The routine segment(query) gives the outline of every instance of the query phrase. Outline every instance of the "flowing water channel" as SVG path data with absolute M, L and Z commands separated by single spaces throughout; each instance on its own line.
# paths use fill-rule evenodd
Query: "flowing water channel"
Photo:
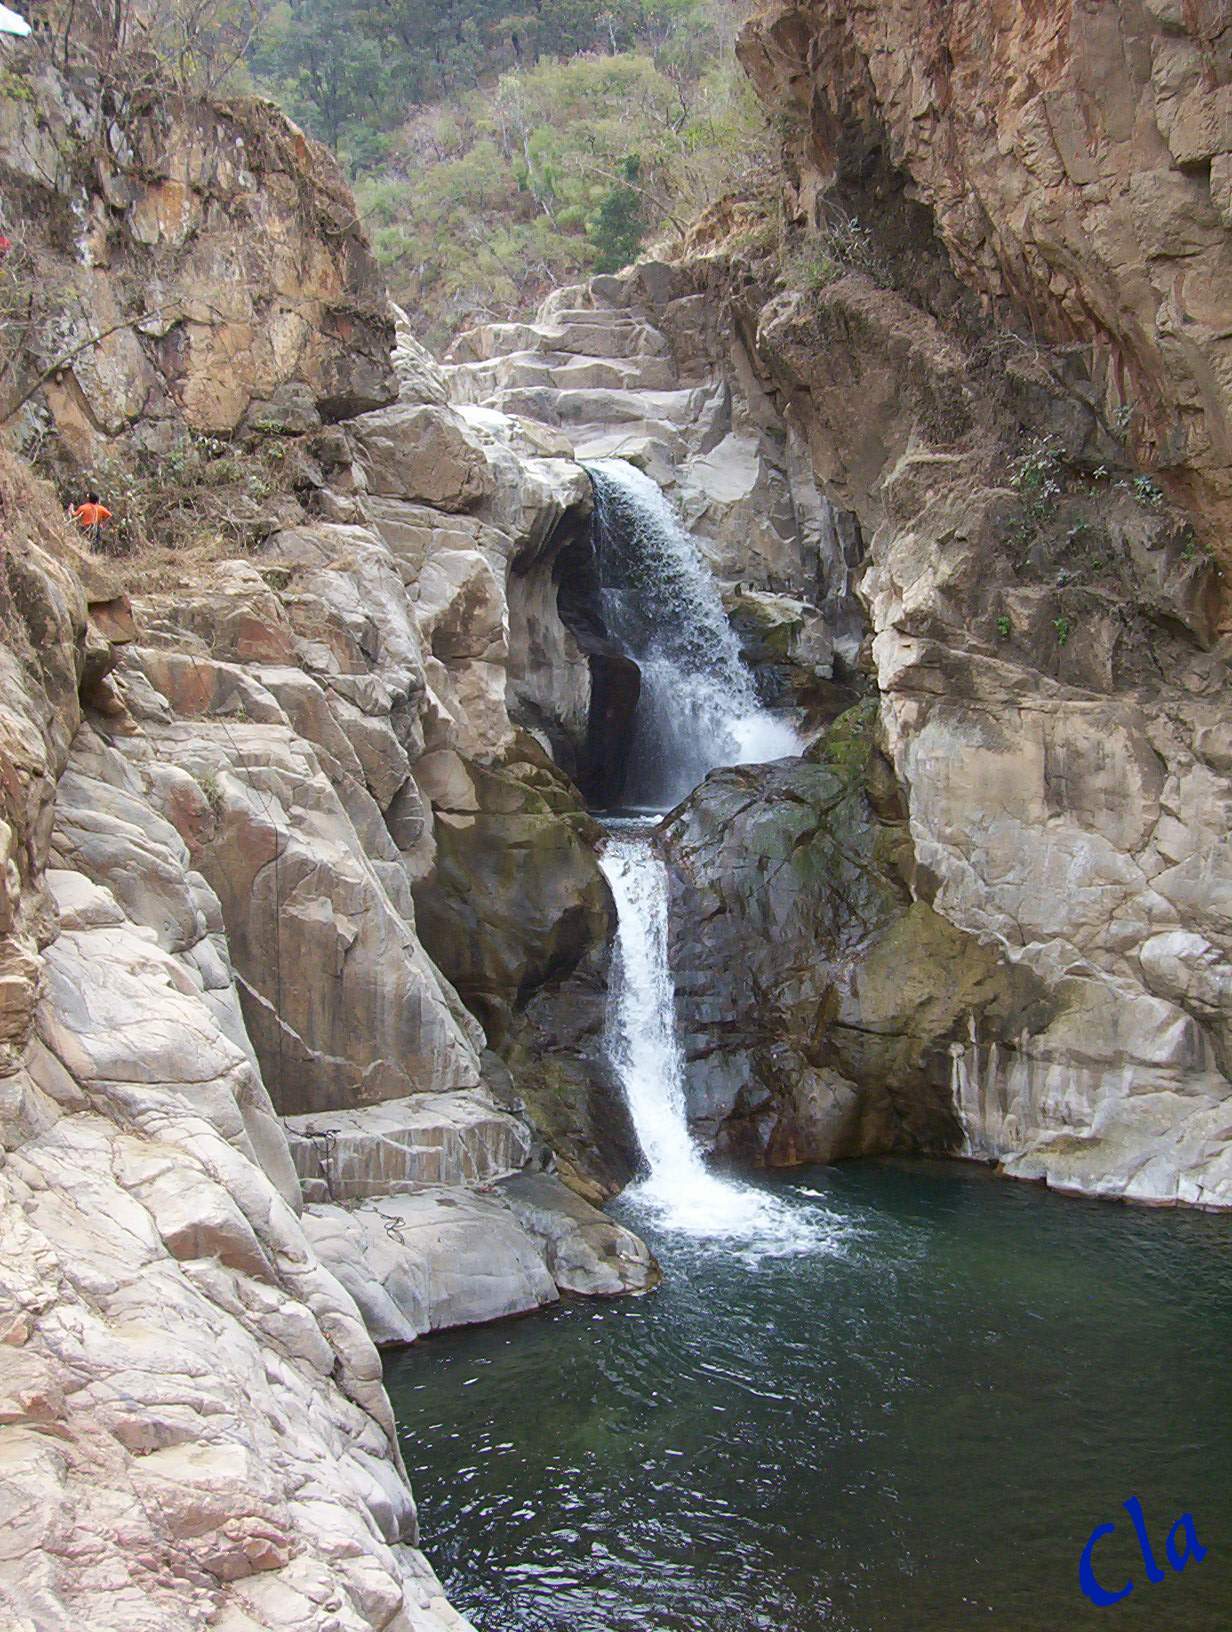
M 1232 1625 L 1232 1250 L 1225 1222 L 1195 1214 L 1155 1214 L 1060 1198 L 959 1163 L 858 1163 L 773 1177 L 714 1174 L 689 1134 L 668 947 L 668 886 L 652 819 L 611 819 L 600 860 L 619 914 L 605 1038 L 645 1156 L 645 1173 L 612 1210 L 649 1241 L 665 1272 L 653 1295 L 603 1304 L 574 1301 L 516 1323 L 439 1335 L 389 1358 L 386 1371 L 429 1550 L 454 1602 L 484 1632 L 943 1632 L 966 1627 L 1018 1632 L 1092 1628 L 1224 1632 Z M 652 484 L 628 468 L 594 473 L 608 623 L 644 669 L 628 803 L 664 808 L 715 766 L 794 750 L 792 728 L 762 713 L 702 559 Z M 1151 1583 L 1123 1503 L 1140 1497 L 1159 1556 L 1174 1520 L 1190 1512 L 1207 1557 Z M 1095 1609 L 1079 1591 L 1078 1560 L 1097 1525 L 1116 1525 L 1100 1542 L 1099 1575 L 1114 1591 L 1131 1578 L 1135 1589 L 1112 1609 Z

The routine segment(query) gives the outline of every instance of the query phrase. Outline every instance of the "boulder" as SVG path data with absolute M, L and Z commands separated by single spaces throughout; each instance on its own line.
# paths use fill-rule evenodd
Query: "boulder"
M 381 1344 L 407 1343 L 426 1332 L 493 1320 L 530 1311 L 555 1301 L 562 1292 L 601 1297 L 650 1289 L 660 1274 L 645 1244 L 545 1173 L 518 1173 L 484 1189 L 424 1186 L 389 1197 L 363 1199 L 349 1206 L 309 1203 L 303 1225 L 323 1263 L 333 1268 L 362 1311 L 373 1340 Z
M 899 790 L 876 742 L 877 706 L 869 701 L 839 718 L 805 760 L 715 772 L 668 820 L 664 834 L 672 910 L 670 952 L 689 1071 L 689 1113 L 696 1135 L 721 1152 L 770 1164 L 821 1161 L 886 1149 L 952 1148 L 960 1138 L 950 1079 L 949 1043 L 977 1013 L 989 1024 L 1009 1023 L 1019 1009 L 1015 986 L 994 953 L 957 931 L 909 892 L 915 865 Z
M 611 1220 L 551 1174 L 522 1171 L 500 1181 L 499 1191 L 523 1226 L 541 1247 L 550 1274 L 561 1292 L 593 1296 L 607 1296 L 650 1290 L 660 1277 L 653 1257 L 641 1239 Z
M 372 1318 L 376 1341 L 408 1341 L 426 1331 L 488 1321 L 528 1312 L 556 1300 L 559 1294 L 538 1247 L 508 1207 L 496 1196 L 455 1188 L 424 1187 L 416 1191 L 367 1201 L 345 1210 L 330 1204 L 314 1204 L 305 1209 L 305 1227 L 322 1262 L 351 1290 L 366 1318 Z
M 445 511 L 468 511 L 491 494 L 493 485 L 485 455 L 456 413 L 446 407 L 402 402 L 358 419 L 350 426 L 371 490 L 376 495 L 423 502 Z

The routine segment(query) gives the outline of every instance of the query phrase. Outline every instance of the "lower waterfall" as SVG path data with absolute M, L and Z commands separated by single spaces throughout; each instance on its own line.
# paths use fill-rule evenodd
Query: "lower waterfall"
M 654 833 L 648 822 L 613 822 L 599 861 L 618 909 L 616 952 L 609 991 L 606 1037 L 607 1052 L 619 1076 L 649 1172 L 626 1196 L 649 1207 L 662 1226 L 698 1237 L 718 1238 L 774 1255 L 813 1250 L 818 1246 L 825 1217 L 821 1211 L 788 1207 L 758 1189 L 709 1171 L 688 1129 L 684 1056 L 676 1028 L 674 987 L 668 960 L 668 880 Z

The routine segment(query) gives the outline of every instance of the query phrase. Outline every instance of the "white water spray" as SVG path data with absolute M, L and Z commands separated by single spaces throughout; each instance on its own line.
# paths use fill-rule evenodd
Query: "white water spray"
M 588 466 L 596 496 L 595 538 L 605 623 L 638 664 L 641 683 L 624 797 L 629 806 L 668 810 L 686 796 L 716 767 L 770 761 L 798 754 L 802 745 L 790 721 L 764 710 L 714 580 L 696 540 L 684 528 L 657 483 L 626 461 L 611 458 Z
M 626 1194 L 648 1205 L 663 1226 L 697 1237 L 719 1238 L 767 1256 L 815 1250 L 821 1239 L 822 1216 L 786 1206 L 753 1187 L 709 1172 L 688 1130 L 684 1058 L 676 1027 L 674 992 L 668 958 L 668 894 L 666 869 L 652 833 L 644 826 L 625 824 L 609 836 L 599 862 L 612 890 L 618 913 L 616 955 L 609 994 L 606 1045 L 620 1079 L 648 1168 L 647 1177 Z

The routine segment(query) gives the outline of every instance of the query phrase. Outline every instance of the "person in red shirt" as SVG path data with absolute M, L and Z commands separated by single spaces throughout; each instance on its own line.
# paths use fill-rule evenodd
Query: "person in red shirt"
M 75 520 L 87 535 L 93 547 L 97 547 L 101 539 L 102 529 L 106 522 L 111 519 L 111 513 L 100 501 L 97 492 L 88 492 L 84 502 L 69 509 L 70 519 Z

